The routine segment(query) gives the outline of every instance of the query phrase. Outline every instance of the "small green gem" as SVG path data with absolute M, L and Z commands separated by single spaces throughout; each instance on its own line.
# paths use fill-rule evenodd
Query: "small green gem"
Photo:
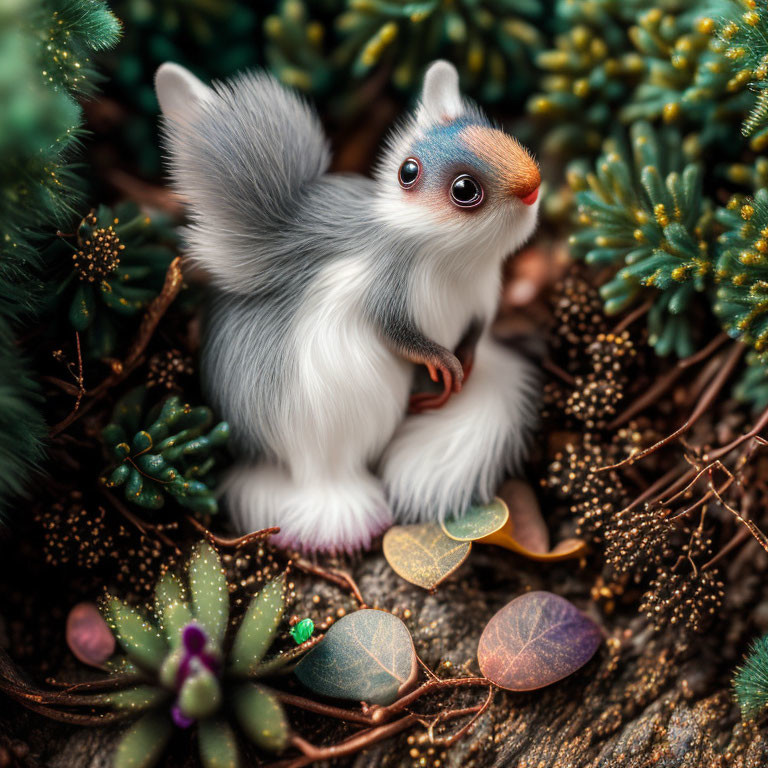
M 305 618 L 297 623 L 290 631 L 290 633 L 295 642 L 299 645 L 307 641 L 313 634 L 315 626 L 313 620 L 310 618 Z

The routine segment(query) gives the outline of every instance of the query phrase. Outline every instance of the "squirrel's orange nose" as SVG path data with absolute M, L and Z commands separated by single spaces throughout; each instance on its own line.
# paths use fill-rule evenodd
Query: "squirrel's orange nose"
M 540 187 L 536 185 L 536 188 L 531 192 L 519 198 L 523 203 L 527 205 L 531 205 L 535 203 L 538 197 Z

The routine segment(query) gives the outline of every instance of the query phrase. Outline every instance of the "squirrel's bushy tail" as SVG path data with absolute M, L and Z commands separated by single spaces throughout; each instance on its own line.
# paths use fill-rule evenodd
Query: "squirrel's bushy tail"
M 191 222 L 187 232 L 187 244 L 191 257 L 200 263 L 223 289 L 243 293 L 270 289 L 270 281 L 279 277 L 283 236 L 300 210 L 306 187 L 326 172 L 330 157 L 325 135 L 315 113 L 300 96 L 280 85 L 273 77 L 262 73 L 245 73 L 209 88 L 181 66 L 169 63 L 160 66 L 156 78 L 157 95 L 164 115 L 164 142 L 174 187 L 187 201 Z

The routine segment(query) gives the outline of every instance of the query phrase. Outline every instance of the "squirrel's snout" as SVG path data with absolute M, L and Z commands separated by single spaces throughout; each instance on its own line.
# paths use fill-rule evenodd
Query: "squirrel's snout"
M 533 191 L 524 196 L 520 197 L 521 202 L 527 205 L 531 205 L 535 203 L 538 197 L 539 191 L 539 185 L 537 185 Z
M 541 179 L 538 165 L 529 153 L 517 140 L 501 131 L 483 126 L 471 126 L 463 131 L 464 141 L 477 157 L 492 167 L 506 190 L 510 195 L 518 198 L 527 205 L 532 205 L 537 200 Z

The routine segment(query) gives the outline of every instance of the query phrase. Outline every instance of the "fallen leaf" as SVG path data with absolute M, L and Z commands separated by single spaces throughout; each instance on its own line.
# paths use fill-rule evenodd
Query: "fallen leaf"
M 114 652 L 116 645 L 116 640 L 95 604 L 89 603 L 79 603 L 72 608 L 67 618 L 65 634 L 67 643 L 71 651 L 77 659 L 86 664 L 100 668 Z
M 502 688 L 515 691 L 526 691 L 542 688 L 566 677 L 581 667 L 594 655 L 602 640 L 602 634 L 598 625 L 579 611 L 568 601 L 557 595 L 542 591 L 533 591 L 514 599 L 494 615 L 482 633 L 478 648 L 478 662 L 483 675 Z
M 428 590 L 434 589 L 456 570 L 465 560 L 471 550 L 471 542 L 456 541 L 450 538 L 444 532 L 437 522 L 425 524 L 393 527 L 388 530 L 383 539 L 383 550 L 385 558 L 396 573 L 407 581 Z
M 392 614 L 372 609 L 363 609 L 347 615 L 331 626 L 322 641 L 305 656 L 296 668 L 295 673 L 303 684 L 316 693 L 326 696 L 383 705 L 391 703 L 415 684 L 417 677 L 417 660 L 410 632 L 402 621 Z
M 450 538 L 456 541 L 474 541 L 490 535 L 502 528 L 508 520 L 509 510 L 503 499 L 496 498 L 489 503 L 484 505 L 471 506 L 462 518 L 450 518 L 441 522 L 442 531 Z
M 549 552 L 550 548 L 549 532 L 543 517 L 538 500 L 531 486 L 527 483 L 518 479 L 511 479 L 504 483 L 499 492 L 501 499 L 506 505 L 509 511 L 509 519 L 513 527 L 515 540 L 525 549 L 531 552 L 543 554 Z
M 507 506 L 509 513 L 506 523 L 496 531 L 475 541 L 479 544 L 492 544 L 515 552 L 529 559 L 542 562 L 556 562 L 580 557 L 587 552 L 586 542 L 573 538 L 562 541 L 550 550 L 549 545 L 549 533 L 540 510 L 537 498 L 529 484 L 519 480 L 510 480 L 502 486 L 499 501 Z

